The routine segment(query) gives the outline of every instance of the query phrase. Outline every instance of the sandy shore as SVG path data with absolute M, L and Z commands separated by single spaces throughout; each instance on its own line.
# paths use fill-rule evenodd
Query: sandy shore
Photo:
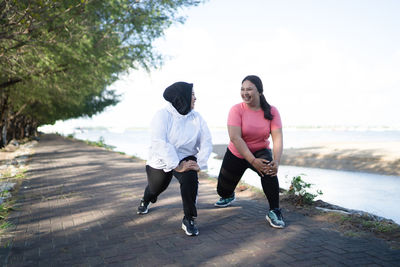
M 319 168 L 350 171 L 356 171 L 380 174 L 400 176 L 400 142 L 363 143 L 358 143 L 354 142 L 350 143 L 342 142 L 344 143 L 319 143 L 311 147 L 291 148 L 285 148 L 281 161 L 281 165 L 297 166 Z M 217 154 L 219 158 L 222 158 L 226 150 L 227 145 L 214 145 L 213 152 Z

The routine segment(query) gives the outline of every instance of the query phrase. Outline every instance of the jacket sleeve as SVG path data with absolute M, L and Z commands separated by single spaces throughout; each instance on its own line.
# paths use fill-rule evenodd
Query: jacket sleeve
M 164 171 L 169 171 L 177 167 L 179 163 L 179 159 L 175 148 L 172 144 L 168 142 L 168 126 L 170 122 L 171 118 L 170 118 L 165 110 L 159 110 L 154 117 L 151 124 L 151 140 L 152 152 L 157 159 L 165 166 Z
M 205 170 L 208 168 L 207 164 L 208 160 L 213 148 L 212 145 L 212 139 L 211 134 L 207 125 L 207 124 L 203 118 L 199 115 L 200 123 L 201 124 L 200 128 L 201 132 L 200 137 L 199 151 L 197 155 L 197 162 L 201 170 Z

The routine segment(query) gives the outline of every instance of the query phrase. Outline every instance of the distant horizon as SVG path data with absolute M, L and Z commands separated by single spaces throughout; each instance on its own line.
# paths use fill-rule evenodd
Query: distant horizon
M 379 126 L 377 125 L 373 126 L 355 125 L 283 125 L 283 129 L 286 130 L 343 130 L 350 131 L 348 130 L 361 131 L 400 131 L 400 126 L 387 126 L 383 125 Z M 65 124 L 58 126 L 57 123 L 53 125 L 44 125 L 39 127 L 39 130 L 50 133 L 51 132 L 59 132 L 65 130 L 102 130 L 106 130 L 110 131 L 117 130 L 117 132 L 126 131 L 143 130 L 147 130 L 151 128 L 148 126 L 125 126 L 127 127 L 119 126 L 95 125 L 90 126 L 80 125 L 79 124 L 66 126 Z M 209 125 L 210 130 L 226 130 L 226 126 L 218 125 L 211 126 Z

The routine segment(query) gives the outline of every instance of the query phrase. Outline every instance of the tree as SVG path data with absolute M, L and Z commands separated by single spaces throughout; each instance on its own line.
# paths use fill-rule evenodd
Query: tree
M 34 0 L 0 0 L 0 126 L 2 130 L 0 146 L 7 143 L 7 136 L 21 137 L 35 132 L 38 126 L 53 123 L 57 120 L 93 115 L 104 110 L 107 106 L 116 104 L 119 99 L 115 92 L 108 90 L 108 86 L 118 79 L 118 75 L 130 69 L 157 67 L 162 64 L 162 57 L 153 50 L 152 42 L 162 34 L 174 22 L 184 22 L 183 18 L 177 15 L 180 8 L 198 5 L 200 1 L 186 0 L 139 1 L 135 0 Z M 21 131 L 21 127 L 27 128 L 32 127 L 31 133 Z

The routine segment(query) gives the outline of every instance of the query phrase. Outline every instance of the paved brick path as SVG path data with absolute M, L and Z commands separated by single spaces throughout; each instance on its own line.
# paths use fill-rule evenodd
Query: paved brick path
M 239 197 L 232 207 L 217 209 L 212 206 L 217 198 L 214 182 L 201 178 L 198 208 L 199 217 L 197 221 L 200 232 L 199 237 L 187 237 L 181 229 L 182 210 L 178 184 L 175 178 L 169 188 L 159 197 L 159 201 L 151 207 L 149 214 L 142 216 L 136 215 L 136 209 L 146 183 L 143 163 L 119 154 L 88 146 L 81 142 L 67 140 L 54 135 L 45 135 L 35 150 L 27 176 L 18 194 L 17 208 L 10 217 L 14 227 L 9 229 L 1 240 L 0 259 L 3 266 L 163 266 L 348 266 L 400 266 L 400 251 L 390 249 L 386 243 L 377 239 L 367 239 L 342 236 L 329 225 L 293 212 L 284 212 L 288 227 L 282 230 L 272 229 L 265 222 L 266 203 Z

